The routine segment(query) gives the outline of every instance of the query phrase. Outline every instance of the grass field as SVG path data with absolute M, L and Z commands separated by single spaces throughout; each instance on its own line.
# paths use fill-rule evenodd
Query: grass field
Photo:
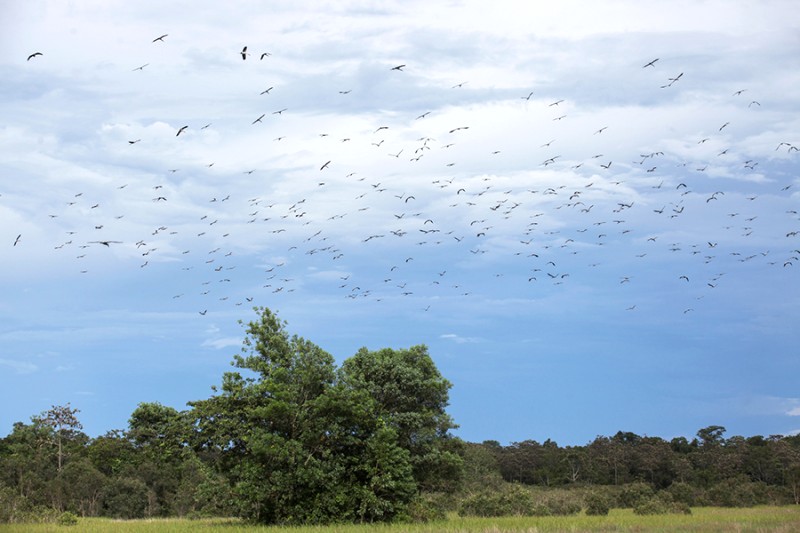
M 791 533 L 800 532 L 800 506 L 785 507 L 759 507 L 743 509 L 694 508 L 691 515 L 668 515 L 636 516 L 629 510 L 614 509 L 607 517 L 582 516 L 553 517 L 451 518 L 445 521 L 425 524 L 308 526 L 304 527 L 279 527 L 249 526 L 238 521 L 217 519 L 201 520 L 166 519 L 122 521 L 102 519 L 80 519 L 76 526 L 64 526 L 53 524 L 12 524 L 0 525 L 0 533 L 40 533 L 73 531 L 83 533 L 175 533 L 184 531 L 198 533 L 365 533 L 374 531 L 383 533 L 506 533 L 587 532 L 634 532 L 639 533 L 662 532 L 768 532 Z

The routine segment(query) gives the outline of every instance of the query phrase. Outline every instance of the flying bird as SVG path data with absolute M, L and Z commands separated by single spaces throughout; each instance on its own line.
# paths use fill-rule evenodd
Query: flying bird
M 260 59 L 261 60 L 262 60 L 266 57 L 271 56 L 271 53 L 265 52 L 261 54 Z
M 246 60 L 247 54 L 247 46 L 244 46 L 241 52 L 240 53 L 242 57 L 243 60 Z
M 13 244 L 13 246 L 16 246 L 20 240 L 21 238 L 21 234 L 19 234 L 16 238 Z
M 36 52 L 31 54 L 27 57 L 27 61 L 29 61 L 33 58 L 38 56 L 42 56 L 43 54 L 40 52 Z
M 331 162 L 330 160 L 326 162 L 320 167 L 320 170 L 322 170 L 329 166 L 329 165 Z
M 402 69 L 406 66 L 405 64 L 401 64 L 391 68 L 390 70 L 393 70 L 402 71 Z
M 152 40 L 154 41 L 151 42 L 155 43 L 155 42 L 159 41 L 163 42 L 165 37 L 169 36 L 167 35 L 169 34 L 164 34 L 160 36 Z
M 262 122 L 262 120 L 265 116 L 265 113 L 263 114 L 252 122 L 252 124 L 255 124 L 259 122 Z
M 188 125 L 181 127 L 178 131 L 176 135 L 176 137 L 178 136 L 187 129 L 188 129 Z
M 657 58 L 653 60 L 644 65 L 642 68 L 644 68 L 652 66 L 660 59 L 658 58 Z

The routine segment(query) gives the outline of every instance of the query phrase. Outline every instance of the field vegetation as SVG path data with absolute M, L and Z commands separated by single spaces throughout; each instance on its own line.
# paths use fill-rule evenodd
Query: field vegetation
M 584 514 L 564 517 L 527 517 L 513 516 L 494 518 L 467 518 L 452 516 L 444 520 L 429 523 L 379 524 L 344 524 L 321 526 L 271 526 L 249 525 L 238 519 L 180 519 L 170 518 L 127 520 L 119 520 L 100 518 L 80 518 L 75 529 L 52 523 L 0 525 L 0 533 L 62 533 L 78 529 L 83 533 L 294 533 L 523 533 L 592 532 L 681 533 L 760 532 L 792 533 L 800 530 L 800 509 L 796 506 L 773 507 L 761 506 L 751 508 L 695 508 L 691 514 L 677 515 L 637 515 L 630 510 L 614 509 L 606 516 L 588 516 Z

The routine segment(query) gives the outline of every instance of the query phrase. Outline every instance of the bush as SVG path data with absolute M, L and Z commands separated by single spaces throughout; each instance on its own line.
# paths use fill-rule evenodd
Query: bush
M 547 515 L 564 516 L 576 514 L 582 510 L 583 506 L 582 500 L 577 493 L 569 490 L 558 490 L 545 493 L 543 498 L 537 504 L 544 506 L 547 510 Z
M 516 485 L 497 491 L 489 491 L 477 493 L 466 498 L 462 502 L 458 512 L 462 516 L 477 516 L 486 517 L 509 516 L 561 516 L 579 513 L 583 507 L 582 499 L 577 493 L 566 490 L 553 490 L 535 491 Z
M 608 515 L 610 508 L 610 499 L 605 495 L 598 492 L 591 492 L 585 496 L 584 500 L 585 508 L 585 514 L 593 516 L 603 516 Z
M 724 480 L 714 486 L 708 491 L 708 495 L 711 505 L 726 507 L 751 507 L 757 505 L 769 503 L 769 497 L 767 488 L 765 484 L 761 482 L 752 482 L 744 475 Z
M 59 525 L 68 526 L 76 525 L 78 522 L 78 518 L 73 512 L 65 511 L 58 517 L 57 522 Z
M 408 506 L 405 512 L 405 518 L 412 522 L 427 522 L 443 520 L 446 518 L 446 502 L 442 497 L 437 498 L 432 495 L 420 495 L 413 500 Z
M 640 482 L 624 485 L 619 496 L 619 504 L 621 507 L 630 508 L 635 507 L 640 503 L 651 499 L 655 493 L 651 485 Z
M 498 491 L 482 492 L 469 496 L 462 502 L 458 512 L 462 516 L 470 516 L 491 517 L 519 515 L 529 516 L 534 514 L 534 504 L 532 495 L 530 491 L 517 485 Z
M 690 506 L 697 505 L 698 491 L 689 484 L 681 482 L 673 482 L 666 490 L 671 494 L 674 501 Z

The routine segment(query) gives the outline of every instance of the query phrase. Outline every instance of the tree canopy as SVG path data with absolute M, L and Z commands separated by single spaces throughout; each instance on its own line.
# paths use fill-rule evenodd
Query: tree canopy
M 241 514 L 265 523 L 319 523 L 339 520 L 360 521 L 390 520 L 403 514 L 419 490 L 430 485 L 459 481 L 460 457 L 455 451 L 449 431 L 455 426 L 445 411 L 450 385 L 439 373 L 423 345 L 406 350 L 361 350 L 337 370 L 332 356 L 314 344 L 285 330 L 285 325 L 270 309 L 260 308 L 258 320 L 248 323 L 242 353 L 234 357 L 233 365 L 240 370 L 226 373 L 218 394 L 206 400 L 191 403 L 198 430 L 196 438 L 200 448 L 219 457 L 222 470 L 227 474 L 241 503 Z

